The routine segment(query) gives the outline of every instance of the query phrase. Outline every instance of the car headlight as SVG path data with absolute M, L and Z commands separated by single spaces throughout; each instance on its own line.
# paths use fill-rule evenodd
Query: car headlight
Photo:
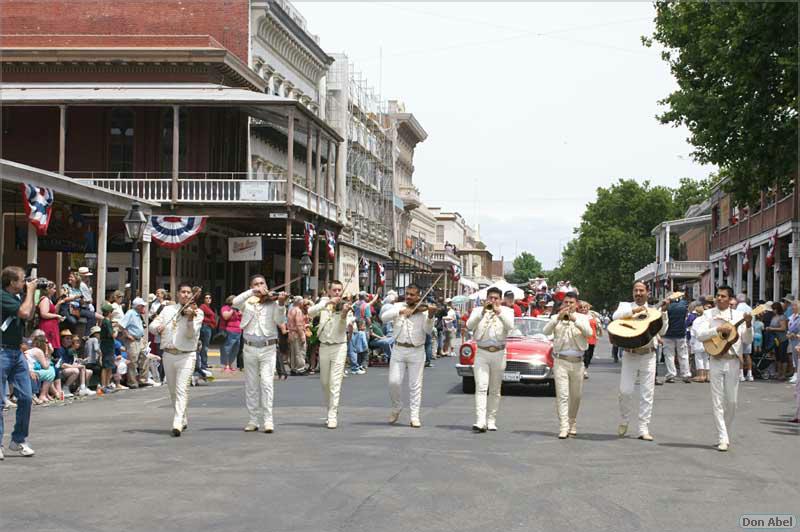
M 472 347 L 468 346 L 464 346 L 461 351 L 461 354 L 466 357 L 470 357 L 471 356 L 473 352 Z

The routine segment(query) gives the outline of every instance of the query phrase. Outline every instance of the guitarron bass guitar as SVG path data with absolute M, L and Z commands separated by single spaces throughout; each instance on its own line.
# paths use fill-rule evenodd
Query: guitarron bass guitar
M 624 318 L 612 321 L 609 325 L 607 330 L 612 344 L 624 349 L 637 349 L 648 345 L 659 332 L 663 324 L 661 311 L 655 308 L 647 308 L 646 310 L 628 318 Z

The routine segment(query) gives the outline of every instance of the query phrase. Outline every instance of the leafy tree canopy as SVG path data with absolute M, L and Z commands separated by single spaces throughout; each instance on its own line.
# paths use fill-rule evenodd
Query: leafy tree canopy
M 664 46 L 663 59 L 668 62 L 679 88 L 659 102 L 669 108 L 658 118 L 663 124 L 685 125 L 690 131 L 689 142 L 695 147 L 694 156 L 699 162 L 717 164 L 730 177 L 725 186 L 739 204 L 753 202 L 763 190 L 777 185 L 786 190 L 798 169 L 798 2 L 679 2 L 657 1 L 654 35 L 643 39 L 644 45 L 651 46 L 654 41 Z
M 506 280 L 511 283 L 523 283 L 531 279 L 542 275 L 543 269 L 541 262 L 533 255 L 524 251 L 513 260 L 514 271 L 506 276 Z

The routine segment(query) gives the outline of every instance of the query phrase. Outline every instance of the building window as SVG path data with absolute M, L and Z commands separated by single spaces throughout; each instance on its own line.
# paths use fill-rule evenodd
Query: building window
M 172 168 L 173 152 L 172 148 L 173 138 L 173 109 L 164 109 L 161 114 L 161 122 L 160 126 L 161 134 L 161 172 L 171 172 Z M 186 156 L 188 141 L 186 135 L 187 129 L 188 113 L 186 109 L 179 109 L 179 125 L 180 129 L 179 134 L 180 139 L 179 144 L 179 170 L 186 170 Z
M 436 242 L 439 243 L 443 243 L 444 241 L 444 226 L 437 226 L 436 229 Z
M 109 142 L 109 167 L 112 172 L 129 172 L 133 171 L 134 149 L 134 128 L 135 116 L 133 110 L 122 108 L 112 108 L 111 112 L 109 133 L 110 137 Z

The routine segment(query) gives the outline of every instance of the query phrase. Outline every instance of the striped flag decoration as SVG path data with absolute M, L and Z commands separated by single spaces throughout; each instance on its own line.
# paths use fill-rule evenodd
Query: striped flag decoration
M 172 249 L 178 248 L 189 242 L 199 234 L 205 226 L 206 220 L 206 216 L 192 216 L 188 217 L 168 216 L 154 216 L 150 217 L 149 223 L 152 233 L 152 240 L 160 246 Z
M 362 256 L 360 259 L 360 270 L 365 271 L 369 270 L 370 264 L 369 260 Z
M 311 256 L 313 248 L 314 241 L 317 235 L 314 224 L 309 222 L 305 222 L 305 231 L 304 235 L 307 254 Z
M 54 199 L 53 190 L 45 187 L 38 187 L 28 184 L 22 184 L 21 186 L 24 199 L 24 208 L 30 222 L 35 228 L 38 235 L 43 236 L 47 234 L 47 230 L 52 216 L 52 206 Z
M 769 269 L 774 265 L 775 261 L 776 250 L 778 237 L 778 231 L 776 230 L 774 234 L 769 238 L 768 252 L 766 258 L 766 264 Z
M 745 272 L 749 271 L 750 267 L 751 248 L 749 240 L 745 245 L 743 258 L 742 265 L 743 271 Z
M 384 286 L 386 278 L 385 273 L 385 269 L 382 263 L 376 263 L 376 266 L 378 274 L 378 282 L 379 286 Z
M 329 230 L 325 230 L 325 234 L 328 252 L 329 257 L 332 261 L 335 257 L 336 241 L 335 236 L 333 232 Z

